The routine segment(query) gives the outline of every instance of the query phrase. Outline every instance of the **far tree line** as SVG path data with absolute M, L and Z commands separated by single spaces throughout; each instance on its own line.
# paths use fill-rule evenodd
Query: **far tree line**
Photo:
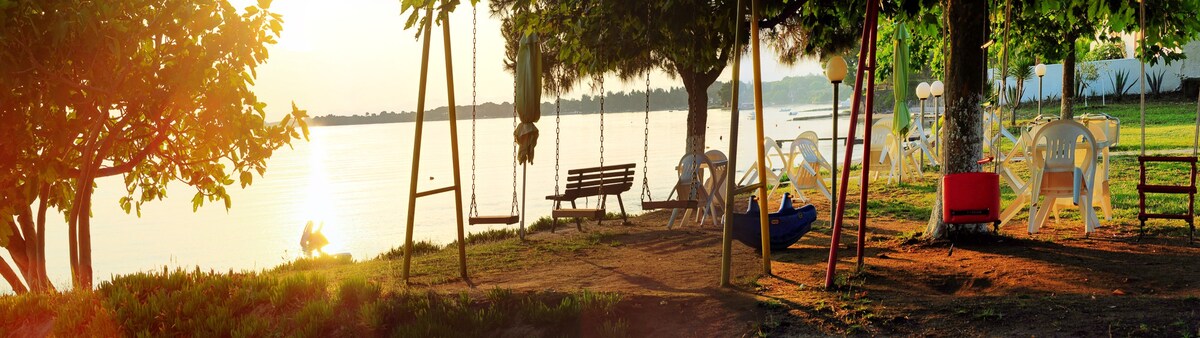
M 778 81 L 763 83 L 763 103 L 768 106 L 794 104 L 817 104 L 830 103 L 830 84 L 823 76 L 815 75 L 786 77 Z M 333 114 L 311 117 L 311 125 L 323 126 L 409 122 L 415 121 L 415 111 L 382 111 L 349 115 Z M 599 95 L 584 94 L 578 99 L 561 98 L 557 108 L 554 100 L 543 102 L 542 111 L 544 116 L 552 115 L 557 109 L 562 115 L 598 113 L 600 106 Z M 637 112 L 646 110 L 646 92 L 642 90 L 610 92 L 604 97 L 604 108 L 606 112 Z M 683 110 L 688 108 L 687 93 L 683 87 L 673 87 L 666 89 L 655 89 L 650 92 L 649 106 L 652 111 Z M 477 119 L 509 118 L 513 116 L 513 105 L 509 102 L 496 103 L 486 102 L 475 107 L 475 115 Z M 730 107 L 732 82 L 717 81 L 708 87 L 709 107 Z M 448 106 L 442 106 L 426 112 L 426 120 L 435 121 L 448 120 Z M 472 105 L 457 105 L 456 114 L 461 121 L 472 117 Z M 741 85 L 741 92 L 750 92 L 752 85 L 743 81 Z M 752 101 L 752 97 L 742 96 L 739 101 L 747 105 Z

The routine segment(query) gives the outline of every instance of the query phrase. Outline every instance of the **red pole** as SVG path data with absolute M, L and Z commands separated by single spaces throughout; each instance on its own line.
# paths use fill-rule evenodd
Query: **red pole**
M 859 66 L 856 71 L 854 95 L 852 101 L 850 125 L 846 139 L 846 148 L 840 180 L 840 186 L 847 187 L 849 178 L 850 167 L 854 145 L 854 138 L 863 90 L 863 80 L 866 69 L 868 51 L 862 50 L 857 61 Z M 825 285 L 826 289 L 832 287 L 837 261 L 837 250 L 840 239 L 846 198 L 848 189 L 843 188 L 838 194 L 835 217 L 832 227 L 832 234 L 830 250 L 826 274 Z M 867 16 L 861 37 L 861 46 L 869 46 L 874 49 L 874 43 L 868 44 L 874 35 L 870 32 L 875 30 L 873 17 L 877 14 L 878 1 L 872 0 L 867 3 Z M 869 142 L 870 134 L 865 135 L 866 142 Z M 870 162 L 864 159 L 864 163 Z M 866 184 L 865 180 L 862 184 Z
M 857 243 L 857 267 L 860 271 L 864 266 L 864 254 L 866 230 L 868 181 L 870 163 L 869 159 L 873 120 L 873 103 L 875 79 L 876 61 L 877 21 L 877 13 L 868 22 L 871 28 L 871 35 L 868 61 L 870 65 L 867 70 L 869 74 L 866 90 L 866 111 L 864 135 L 863 164 L 860 182 L 860 192 L 859 221 Z

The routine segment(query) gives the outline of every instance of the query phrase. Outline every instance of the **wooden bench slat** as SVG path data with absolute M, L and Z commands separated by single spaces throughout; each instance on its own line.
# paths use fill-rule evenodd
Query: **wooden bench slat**
M 600 173 L 582 174 L 570 175 L 566 178 L 568 182 L 579 181 L 583 181 L 598 180 L 602 178 L 607 179 L 622 177 L 632 177 L 635 173 L 631 170 L 622 171 L 604 172 L 603 175 Z
M 610 170 L 627 169 L 636 168 L 636 163 L 626 163 L 628 164 L 609 165 L 605 166 L 575 169 L 568 170 L 568 175 L 571 175 L 585 173 L 600 171 Z
M 1189 156 L 1138 156 L 1139 162 L 1173 162 L 1196 163 L 1198 158 Z
M 632 182 L 625 182 L 627 183 L 612 185 L 607 185 L 603 188 L 595 187 L 595 186 L 586 188 L 568 189 L 563 191 L 557 195 L 548 195 L 544 198 L 547 200 L 556 200 L 569 201 L 578 198 L 596 196 L 602 193 L 606 195 L 617 195 L 617 194 L 629 191 L 633 186 Z
M 669 200 L 665 201 L 642 201 L 642 208 L 647 210 L 664 209 L 692 209 L 697 208 L 698 202 L 694 200 Z
M 594 189 L 601 186 L 614 186 L 632 183 L 634 180 L 633 176 L 621 179 L 606 179 L 603 181 L 598 180 L 594 181 L 570 183 L 566 185 L 566 190 L 581 189 Z
M 554 209 L 552 212 L 552 217 L 558 218 L 573 217 L 583 217 L 595 219 L 599 219 L 603 217 L 605 213 L 605 209 Z

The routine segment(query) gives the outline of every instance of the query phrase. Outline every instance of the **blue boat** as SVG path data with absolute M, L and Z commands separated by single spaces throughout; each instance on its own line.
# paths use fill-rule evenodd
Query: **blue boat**
M 790 194 L 785 193 L 780 208 L 777 212 L 768 214 L 770 229 L 770 243 L 772 251 L 783 250 L 795 243 L 812 229 L 812 223 L 817 219 L 817 212 L 814 206 L 810 204 L 805 205 L 798 209 L 793 207 Z M 733 238 L 752 248 L 761 250 L 761 236 L 758 201 L 756 196 L 751 196 L 747 213 L 734 213 L 732 227 Z

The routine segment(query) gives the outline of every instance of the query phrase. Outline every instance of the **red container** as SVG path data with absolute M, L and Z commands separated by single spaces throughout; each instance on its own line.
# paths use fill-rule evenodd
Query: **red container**
M 946 224 L 994 223 L 999 221 L 1000 205 L 999 176 L 994 173 L 982 172 L 962 173 L 945 175 L 941 181 L 943 197 L 943 219 Z

